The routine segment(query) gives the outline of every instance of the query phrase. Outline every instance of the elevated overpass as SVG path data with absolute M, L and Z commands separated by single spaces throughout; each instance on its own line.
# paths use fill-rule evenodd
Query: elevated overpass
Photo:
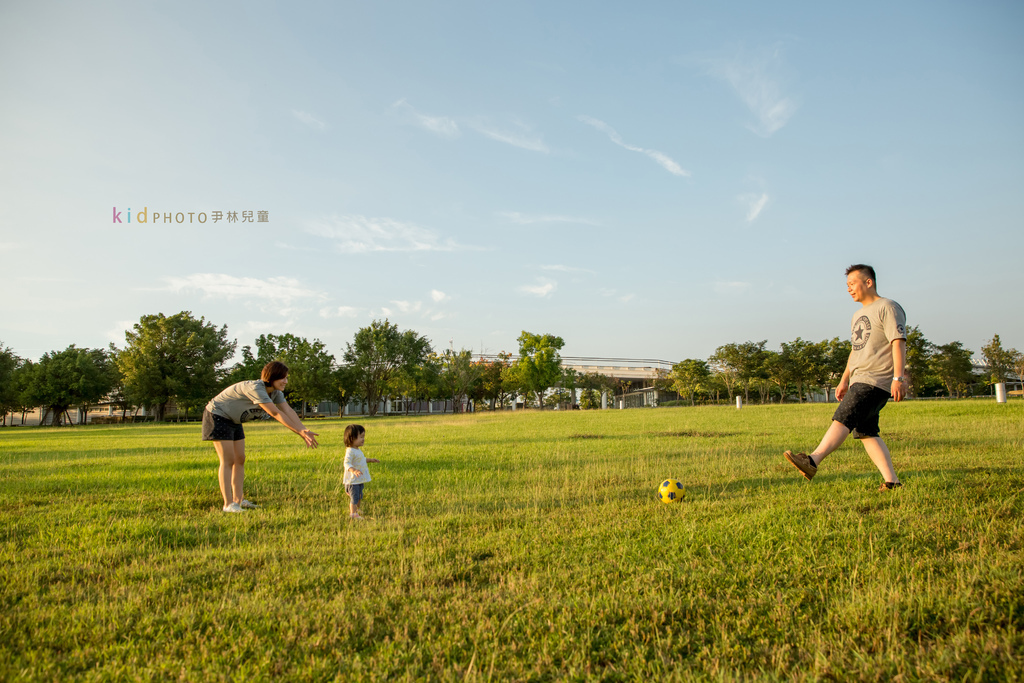
M 657 359 L 637 359 L 625 358 L 561 356 L 562 368 L 571 368 L 582 374 L 596 373 L 617 379 L 645 385 L 653 381 L 657 376 L 659 372 L 670 372 L 674 362 Z M 499 359 L 496 354 L 477 354 L 473 357 L 478 360 L 491 361 Z M 518 355 L 512 355 L 508 361 L 514 362 L 518 359 Z

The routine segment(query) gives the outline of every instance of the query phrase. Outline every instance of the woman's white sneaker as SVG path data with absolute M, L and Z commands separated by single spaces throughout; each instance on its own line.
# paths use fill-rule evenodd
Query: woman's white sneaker
M 251 510 L 256 509 L 259 507 L 251 501 L 244 499 L 239 503 L 240 508 L 244 510 Z
M 224 506 L 223 509 L 224 512 L 228 512 L 237 513 L 242 512 L 241 506 L 237 503 L 231 503 L 231 504 Z

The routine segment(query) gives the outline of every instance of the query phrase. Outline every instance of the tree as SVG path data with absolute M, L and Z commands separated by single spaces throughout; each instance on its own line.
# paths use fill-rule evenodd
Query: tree
M 597 409 L 601 408 L 601 397 L 604 392 L 613 392 L 617 389 L 617 384 L 616 380 L 610 377 L 596 372 L 584 373 L 579 380 L 579 385 L 581 388 L 580 407 L 585 410 L 590 409 Z M 669 389 L 671 383 L 670 382 L 663 388 Z
M 187 410 L 205 404 L 221 386 L 222 366 L 234 353 L 237 342 L 227 340 L 227 325 L 218 328 L 201 317 L 196 319 L 186 311 L 170 316 L 160 314 L 143 316 L 126 335 L 126 348 L 118 353 L 116 359 L 127 393 L 141 404 L 156 407 L 157 420 L 162 420 L 168 404 L 172 399 Z
M 698 359 L 687 359 L 672 366 L 673 388 L 682 396 L 689 396 L 691 406 L 695 405 L 695 394 L 704 387 L 711 374 L 710 369 L 706 361 Z
M 453 412 L 460 412 L 464 402 L 468 402 L 469 397 L 480 377 L 480 367 L 472 361 L 472 351 L 465 349 L 456 352 L 452 349 L 448 349 L 440 356 L 441 382 L 445 390 L 446 397 L 451 397 L 453 404 Z
M 559 352 L 564 345 L 563 338 L 547 334 L 536 334 L 523 331 L 519 337 L 519 358 L 516 363 L 519 373 L 519 378 L 525 390 L 534 392 L 539 406 L 543 408 L 543 396 L 545 391 L 557 382 L 561 374 L 561 360 Z
M 1013 359 L 1013 364 L 1012 366 L 1014 371 L 1017 376 L 1018 380 L 1024 381 L 1024 353 L 1020 352 L 1017 352 Z
M 340 365 L 332 371 L 331 382 L 331 389 L 326 398 L 339 404 L 339 416 L 343 415 L 347 404 L 354 398 L 358 397 L 360 387 L 357 374 L 352 367 L 345 365 Z
M 495 359 L 488 361 L 478 361 L 480 376 L 480 380 L 477 386 L 475 399 L 479 401 L 488 401 L 490 411 L 498 407 L 504 408 L 509 396 L 508 388 L 503 379 L 503 373 L 510 365 L 509 361 L 511 354 L 504 352 L 500 352 Z
M 840 340 L 837 336 L 830 340 L 824 340 L 815 345 L 812 364 L 813 368 L 813 380 L 825 391 L 827 403 L 832 401 L 832 388 L 837 385 L 845 371 L 852 345 L 850 340 Z
M 1015 348 L 1004 349 L 997 333 L 987 344 L 981 348 L 981 352 L 989 369 L 991 383 L 994 384 L 1006 382 L 1007 378 L 1013 367 L 1015 357 L 1018 353 Z
M 13 389 L 13 403 L 11 411 L 21 413 L 21 424 L 25 423 L 26 413 L 34 408 L 30 391 L 34 376 L 35 364 L 30 360 L 24 359 L 14 372 L 12 377 Z
M 805 385 L 812 384 L 817 373 L 816 365 L 824 362 L 817 353 L 816 346 L 812 343 L 797 337 L 793 342 L 782 342 L 779 360 L 785 367 L 784 372 L 790 382 L 796 385 L 798 402 L 803 403 L 805 399 Z
M 731 403 L 734 393 L 734 389 L 740 385 L 739 368 L 740 363 L 739 354 L 739 345 L 732 343 L 723 346 L 719 346 L 709 359 L 709 365 L 725 386 Z
M 6 347 L 0 341 L 0 415 L 3 419 L 4 426 L 6 426 L 8 413 L 13 413 L 20 407 L 20 403 L 17 388 L 14 381 L 16 373 L 23 363 L 22 359 L 15 354 L 10 348 Z
M 358 330 L 352 343 L 347 344 L 344 354 L 345 362 L 352 366 L 366 401 L 371 416 L 376 415 L 381 397 L 385 396 L 391 382 L 402 372 L 410 372 L 425 359 L 430 350 L 429 340 L 411 330 L 400 332 L 397 326 L 388 322 L 374 320 L 370 326 Z
M 86 409 L 102 400 L 114 383 L 107 354 L 103 349 L 78 348 L 71 344 L 65 351 L 45 353 L 32 370 L 27 391 L 28 404 L 46 407 L 41 425 L 49 416 L 54 426 L 60 426 L 69 407 L 77 407 Z
M 749 403 L 749 391 L 752 382 L 759 377 L 764 361 L 766 339 L 759 342 L 748 341 L 741 344 L 731 343 L 718 347 L 710 359 L 713 366 L 721 372 L 726 373 L 729 377 L 723 376 L 723 381 L 729 385 L 731 378 L 735 377 L 736 382 L 744 388 L 744 400 Z M 729 390 L 730 401 L 733 391 Z
M 960 397 L 963 391 L 974 381 L 972 357 L 972 352 L 968 349 L 964 348 L 961 342 L 956 341 L 947 344 L 935 346 L 931 359 L 932 370 L 946 387 L 949 397 Z
M 918 326 L 912 326 L 907 329 L 906 354 L 905 368 L 908 384 L 908 393 L 915 397 L 919 397 L 927 385 L 931 366 L 930 358 L 935 346 L 926 339 Z

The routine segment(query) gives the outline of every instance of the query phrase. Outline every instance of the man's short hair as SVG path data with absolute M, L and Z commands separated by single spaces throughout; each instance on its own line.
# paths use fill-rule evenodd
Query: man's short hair
M 855 264 L 848 267 L 845 273 L 847 276 L 852 273 L 858 271 L 862 272 L 864 278 L 870 278 L 877 286 L 877 281 L 875 272 L 872 266 L 864 264 Z
M 278 380 L 286 377 L 288 373 L 288 368 L 283 362 L 277 361 L 273 361 L 266 364 L 263 368 L 261 374 L 261 378 L 265 383 L 270 384 Z

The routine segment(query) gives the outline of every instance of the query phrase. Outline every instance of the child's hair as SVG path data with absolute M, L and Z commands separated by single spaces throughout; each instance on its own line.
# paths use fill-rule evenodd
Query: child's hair
M 348 447 L 352 447 L 353 445 L 360 435 L 364 434 L 366 430 L 363 426 L 356 424 L 350 424 L 345 429 L 343 438 L 344 444 Z

